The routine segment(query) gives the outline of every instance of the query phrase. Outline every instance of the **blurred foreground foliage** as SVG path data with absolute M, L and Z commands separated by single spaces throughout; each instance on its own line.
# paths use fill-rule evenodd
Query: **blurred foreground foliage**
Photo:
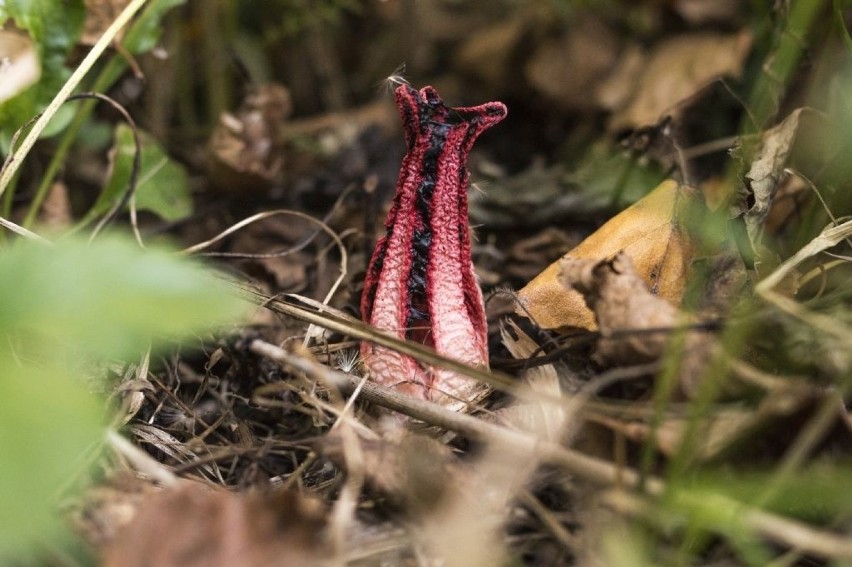
M 19 242 L 0 251 L 0 409 L 0 479 L 0 563 L 55 543 L 62 530 L 55 510 L 66 489 L 75 484 L 95 460 L 106 425 L 107 413 L 103 399 L 92 392 L 93 368 L 112 359 L 139 357 L 151 341 L 177 340 L 231 321 L 244 310 L 244 305 L 221 280 L 199 264 L 164 250 L 142 250 L 131 240 L 110 234 L 91 243 L 72 237 L 54 246 L 30 241 Z

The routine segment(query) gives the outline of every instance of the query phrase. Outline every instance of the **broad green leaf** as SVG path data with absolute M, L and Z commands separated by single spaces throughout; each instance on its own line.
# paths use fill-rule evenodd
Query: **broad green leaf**
M 41 80 L 26 91 L 0 105 L 0 139 L 4 148 L 8 146 L 8 141 L 16 130 L 46 106 L 72 72 L 65 65 L 68 52 L 74 46 L 82 31 L 85 14 L 83 0 L 4 0 L 0 5 L 0 24 L 11 18 L 19 28 L 27 31 L 34 42 L 41 64 Z M 54 133 L 64 128 L 70 118 L 70 112 L 54 118 L 52 132 Z
M 91 356 L 107 357 L 139 353 L 152 338 L 178 338 L 228 321 L 243 311 L 244 304 L 211 271 L 193 260 L 162 250 L 144 250 L 128 239 L 108 234 L 91 244 L 74 237 L 53 246 L 22 240 L 0 251 L 0 456 L 0 565 L 31 555 L 43 542 L 53 542 L 64 534 L 57 505 L 81 477 L 103 433 L 104 401 L 90 394 L 85 385 L 93 377 L 79 370 L 90 368 Z
M 81 32 L 85 16 L 84 0 L 4 0 L 0 5 L 0 23 L 13 18 L 17 27 L 29 31 L 46 60 L 53 58 L 60 60 L 61 65 L 67 52 L 74 46 Z
M 133 25 L 122 42 L 122 46 L 129 52 L 135 54 L 145 53 L 154 47 L 161 37 L 163 30 L 161 20 L 168 11 L 174 7 L 184 4 L 187 0 L 151 0 L 148 5 Z
M 170 159 L 152 138 L 140 132 L 141 156 L 141 165 L 136 192 L 136 207 L 140 210 L 147 210 L 166 220 L 174 221 L 185 217 L 192 213 L 192 204 L 186 174 L 182 167 Z M 102 193 L 87 214 L 86 221 L 106 213 L 127 190 L 130 178 L 135 150 L 132 131 L 128 126 L 121 124 L 115 130 L 115 144 L 112 154 L 112 166 L 111 173 Z
M 20 242 L 0 254 L 0 328 L 10 331 L 31 346 L 41 340 L 50 340 L 98 356 L 123 356 L 138 353 L 151 337 L 165 339 L 202 331 L 231 320 L 244 310 L 245 304 L 231 293 L 224 282 L 198 263 L 163 250 L 143 250 L 127 239 L 108 234 L 88 245 L 82 240 L 70 238 L 53 247 L 30 242 Z
M 83 382 L 55 365 L 39 366 L 32 364 L 23 365 L 8 352 L 0 352 L 0 480 L 0 564 L 10 564 L 12 557 L 30 556 L 39 542 L 54 541 L 63 534 L 63 525 L 57 512 L 57 505 L 62 494 L 85 470 L 87 458 L 102 436 L 103 401 L 86 391 Z

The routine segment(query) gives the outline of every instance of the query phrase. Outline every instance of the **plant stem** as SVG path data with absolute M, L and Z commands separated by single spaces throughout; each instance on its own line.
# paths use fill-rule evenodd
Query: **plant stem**
M 86 100 L 80 103 L 80 108 L 65 132 L 52 157 L 44 173 L 24 219 L 22 223 L 23 227 L 30 227 L 34 222 L 43 202 L 47 195 L 50 187 L 66 157 L 73 142 L 77 137 L 79 131 L 88 119 L 96 104 L 96 100 Z M 126 66 L 121 55 L 115 53 L 92 85 L 91 91 L 100 92 L 107 89 Z

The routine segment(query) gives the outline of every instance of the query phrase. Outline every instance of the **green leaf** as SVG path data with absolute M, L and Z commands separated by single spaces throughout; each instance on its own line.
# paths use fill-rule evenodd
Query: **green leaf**
M 228 290 L 227 285 L 199 263 L 163 250 L 144 250 L 128 239 L 109 234 L 90 244 L 74 237 L 53 246 L 22 240 L 0 251 L 0 511 L 0 565 L 31 555 L 43 542 L 54 542 L 65 533 L 56 507 L 71 487 L 78 485 L 103 434 L 104 401 L 91 394 L 84 385 L 90 382 L 91 355 L 104 357 L 134 354 L 145 349 L 151 336 L 178 338 L 229 321 L 242 312 L 246 305 Z
M 102 237 L 89 245 L 76 238 L 70 238 L 55 246 L 47 246 L 32 242 L 20 242 L 0 255 L 0 329 L 12 330 L 18 339 L 30 345 L 51 340 L 94 355 L 107 357 L 132 355 L 144 349 L 151 336 L 163 339 L 177 338 L 202 331 L 231 320 L 243 311 L 246 304 L 231 293 L 226 284 L 197 262 L 163 250 L 143 250 L 130 240 L 112 235 Z
M 839 515 L 847 516 L 852 508 L 852 463 L 847 460 L 839 460 L 832 462 L 816 462 L 783 478 L 778 479 L 776 471 L 752 471 L 737 473 L 729 471 L 705 471 L 690 482 L 689 490 L 698 496 L 697 500 L 711 501 L 710 494 L 720 495 L 727 500 L 751 504 L 758 498 L 760 507 L 773 512 L 813 521 L 829 521 Z
M 136 192 L 136 207 L 140 210 L 147 210 L 166 220 L 173 221 L 187 217 L 192 211 L 192 203 L 188 186 L 187 176 L 183 168 L 169 158 L 152 138 L 140 132 L 141 156 L 141 165 Z M 117 200 L 121 198 L 127 190 L 130 179 L 134 154 L 136 150 L 131 128 L 123 124 L 116 127 L 112 169 L 110 176 L 102 192 L 96 202 L 86 215 L 85 223 L 109 211 Z
M 23 366 L 7 352 L 1 352 L 0 357 L 0 453 L 0 511 L 0 563 L 9 564 L 13 556 L 30 556 L 39 542 L 54 541 L 64 533 L 56 509 L 62 491 L 83 472 L 87 455 L 102 436 L 103 401 L 87 392 L 82 382 L 56 366 L 40 367 L 31 364 Z
M 15 131 L 28 120 L 44 109 L 72 72 L 65 65 L 67 55 L 78 39 L 82 31 L 85 15 L 83 0 L 6 0 L 0 3 L 0 23 L 8 19 L 13 19 L 18 27 L 27 31 L 35 43 L 42 70 L 41 80 L 18 96 L 0 105 L 0 139 L 4 148 Z M 51 132 L 55 133 L 65 127 L 72 114 L 67 112 L 55 119 Z
M 81 33 L 85 17 L 84 0 L 4 0 L 0 5 L 0 23 L 12 18 L 19 28 L 29 31 L 36 42 L 45 59 L 54 58 L 61 59 L 64 63 L 64 57 L 75 44 Z
M 184 4 L 186 0 L 152 0 L 144 11 L 137 19 L 122 42 L 122 46 L 131 53 L 136 54 L 145 53 L 154 47 L 161 37 L 163 29 L 161 21 L 167 11 L 174 7 Z

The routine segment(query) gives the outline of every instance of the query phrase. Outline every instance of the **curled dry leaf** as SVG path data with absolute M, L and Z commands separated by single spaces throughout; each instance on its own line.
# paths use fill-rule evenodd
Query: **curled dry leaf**
M 41 74 L 41 69 L 35 45 L 27 34 L 20 31 L 8 29 L 0 29 L 0 103 L 16 96 L 37 82 Z
M 743 185 L 738 196 L 739 202 L 734 212 L 744 215 L 747 231 L 753 247 L 757 250 L 764 223 L 768 215 L 778 188 L 799 127 L 800 118 L 805 108 L 799 108 L 791 113 L 779 124 L 763 133 L 760 146 L 746 175 L 748 185 Z
M 665 300 L 652 294 L 625 253 L 621 252 L 610 259 L 601 261 L 570 258 L 560 260 L 559 282 L 565 287 L 575 289 L 583 295 L 586 303 L 594 311 L 602 336 L 599 342 L 596 357 L 606 361 L 625 361 L 639 363 L 658 359 L 664 351 L 668 340 L 668 333 L 633 334 L 619 339 L 607 338 L 613 331 L 670 328 L 676 325 L 680 317 L 677 309 Z
M 252 86 L 236 113 L 223 113 L 209 143 L 211 178 L 217 187 L 224 190 L 261 190 L 269 188 L 279 178 L 283 167 L 281 133 L 284 121 L 293 110 L 289 91 L 283 86 L 276 84 Z
M 128 567 L 152 565 L 171 565 L 216 567 L 220 566 L 317 565 L 325 556 L 320 547 L 324 524 L 324 513 L 319 503 L 292 492 L 237 494 L 211 488 L 197 483 L 186 482 L 181 486 L 153 495 L 141 504 L 133 521 L 127 524 L 105 550 L 103 564 L 107 567 Z
M 667 301 L 653 294 L 639 275 L 630 259 L 623 251 L 608 259 L 600 261 L 566 258 L 561 261 L 559 279 L 561 283 L 582 293 L 587 304 L 594 312 L 601 334 L 594 358 L 604 364 L 634 364 L 654 361 L 666 354 L 674 329 L 689 322 L 689 318 Z M 679 381 L 682 392 L 688 396 L 694 392 L 707 361 L 715 348 L 714 342 L 704 335 L 690 331 L 685 336 L 679 370 Z M 629 331 L 617 337 L 613 335 L 619 331 Z
M 676 304 L 680 302 L 693 252 L 689 240 L 677 223 L 678 199 L 681 192 L 676 182 L 670 180 L 661 184 L 648 195 L 612 219 L 568 253 L 563 258 L 602 260 L 623 250 L 636 267 L 637 273 L 655 294 Z M 550 265 L 517 294 L 521 304 L 518 313 L 529 316 L 542 328 L 578 327 L 592 330 L 596 328 L 594 317 L 579 293 L 562 285 L 557 278 L 561 260 Z

